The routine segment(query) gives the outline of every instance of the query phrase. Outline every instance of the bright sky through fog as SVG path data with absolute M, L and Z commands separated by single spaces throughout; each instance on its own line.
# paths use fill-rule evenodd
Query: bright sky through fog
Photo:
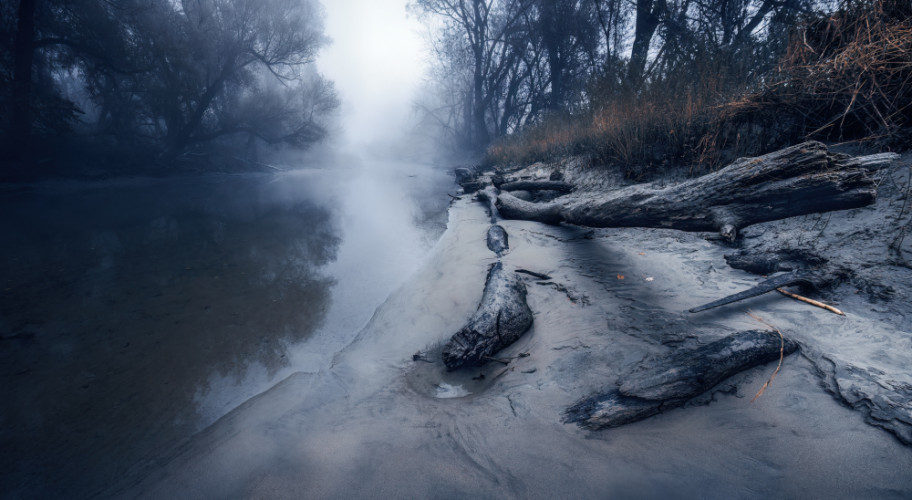
M 322 0 L 326 13 L 326 34 L 333 39 L 332 45 L 324 49 L 318 60 L 318 68 L 325 76 L 334 81 L 343 103 L 341 111 L 344 129 L 349 140 L 356 144 L 390 140 L 400 133 L 410 115 L 413 92 L 423 76 L 424 60 L 420 22 L 413 16 L 406 16 L 406 0 Z

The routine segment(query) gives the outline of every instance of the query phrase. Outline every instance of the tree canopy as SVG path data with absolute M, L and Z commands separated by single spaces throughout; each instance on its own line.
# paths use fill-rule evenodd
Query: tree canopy
M 4 132 L 8 153 L 23 154 L 31 143 L 50 134 L 73 130 L 88 139 L 151 152 L 166 160 L 209 144 L 244 144 L 248 150 L 257 143 L 308 146 L 327 135 L 325 118 L 339 104 L 332 84 L 319 75 L 312 64 L 319 50 L 328 42 L 323 31 L 323 6 L 316 0 L 24 0 L 2 3 L 0 79 L 8 90 L 3 95 Z

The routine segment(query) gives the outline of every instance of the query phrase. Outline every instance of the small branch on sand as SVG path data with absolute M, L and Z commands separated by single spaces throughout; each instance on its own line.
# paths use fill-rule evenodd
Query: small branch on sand
M 834 307 L 824 303 L 787 291 L 780 287 L 775 289 L 782 294 L 803 302 L 819 307 L 839 315 L 845 316 L 845 313 L 838 309 Z
M 541 280 L 549 280 L 552 278 L 547 275 L 535 272 L 524 269 L 517 269 L 513 272 L 525 274 L 532 276 Z
M 780 370 L 785 354 L 785 339 L 780 330 L 757 315 L 750 311 L 748 311 L 748 315 L 755 320 L 772 329 L 779 335 L 781 343 L 780 344 L 780 356 L 778 364 L 774 372 L 764 384 L 755 396 L 752 398 L 751 403 L 757 400 L 766 390 L 775 378 Z
M 527 352 L 522 352 L 524 353 L 520 353 L 516 356 L 504 358 L 499 358 L 488 356 L 484 356 L 483 359 L 498 362 L 507 365 L 513 360 L 528 357 L 531 355 Z
M 513 371 L 513 367 L 509 367 L 505 368 L 494 376 L 494 380 L 498 379 L 499 378 L 507 372 L 509 371 Z
M 781 287 L 799 284 L 812 284 L 811 279 L 803 273 L 793 272 L 769 278 L 749 289 L 723 298 L 694 308 L 689 309 L 689 312 L 694 313 L 729 304 L 749 298 L 755 297 Z

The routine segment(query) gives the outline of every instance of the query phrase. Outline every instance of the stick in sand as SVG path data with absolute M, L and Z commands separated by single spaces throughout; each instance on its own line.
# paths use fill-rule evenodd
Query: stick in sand
M 845 313 L 838 309 L 834 307 L 824 303 L 787 291 L 782 288 L 777 288 L 776 290 L 781 293 L 785 295 L 800 301 L 822 308 L 839 315 L 845 316 Z
M 780 370 L 784 357 L 784 338 L 780 330 L 749 310 L 747 314 L 755 320 L 775 331 L 780 337 L 781 342 L 780 349 L 780 357 L 779 362 L 774 372 L 764 384 L 751 401 L 751 404 L 758 399 L 765 391 L 773 381 Z

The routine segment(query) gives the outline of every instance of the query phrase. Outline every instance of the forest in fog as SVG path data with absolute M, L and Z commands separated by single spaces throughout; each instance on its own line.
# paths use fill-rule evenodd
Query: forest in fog
M 416 0 L 410 5 L 432 28 L 434 95 L 418 103 L 427 124 L 437 126 L 459 148 L 485 150 L 493 162 L 533 162 L 561 154 L 592 153 L 603 163 L 702 163 L 712 167 L 741 155 L 757 154 L 809 138 L 824 140 L 879 139 L 879 145 L 902 143 L 912 115 L 912 4 L 904 0 Z
M 314 0 L 23 0 L 0 2 L 0 79 L 3 83 L 2 107 L 4 155 L 11 169 L 25 170 L 54 159 L 48 148 L 72 156 L 124 165 L 154 158 L 164 164 L 218 150 L 241 160 L 255 161 L 258 146 L 284 144 L 304 148 L 327 135 L 325 119 L 339 104 L 332 83 L 321 77 L 312 64 L 319 50 L 328 42 L 323 31 L 322 4 Z

